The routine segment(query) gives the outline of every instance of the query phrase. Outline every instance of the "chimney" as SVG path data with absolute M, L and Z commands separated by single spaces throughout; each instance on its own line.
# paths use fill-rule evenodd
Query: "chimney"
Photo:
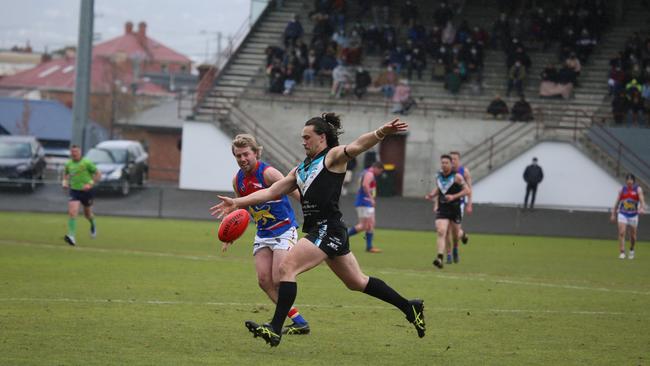
M 130 21 L 129 21 L 125 23 L 125 34 L 127 35 L 132 33 L 133 31 L 133 23 Z
M 140 22 L 138 25 L 138 35 L 142 40 L 146 39 L 146 26 L 147 28 L 146 22 Z

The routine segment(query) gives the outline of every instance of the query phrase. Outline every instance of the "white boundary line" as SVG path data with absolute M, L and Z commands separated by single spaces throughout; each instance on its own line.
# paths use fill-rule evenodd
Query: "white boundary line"
M 141 305 L 178 305 L 201 306 L 219 306 L 217 307 L 242 306 L 273 307 L 271 304 L 236 302 L 203 302 L 185 301 L 118 299 L 84 299 L 62 298 L 0 298 L 0 302 L 6 303 L 11 302 L 54 303 L 66 303 L 99 304 L 107 305 L 116 304 Z M 426 306 L 427 311 L 440 312 L 480 313 L 529 314 L 548 314 L 571 315 L 625 315 L 636 316 L 644 314 L 625 312 L 595 311 L 573 310 L 551 310 L 519 309 L 476 309 L 435 307 Z M 341 308 L 346 309 L 363 309 L 392 310 L 394 307 L 385 306 L 343 305 L 319 304 L 297 304 L 302 308 L 326 308 L 337 309 Z
M 554 288 L 571 290 L 592 291 L 610 293 L 618 293 L 650 296 L 650 291 L 642 291 L 583 286 L 575 285 L 566 285 L 540 282 L 512 280 L 495 278 L 490 278 L 483 274 L 467 274 L 464 276 L 454 275 L 432 272 L 416 272 L 408 270 L 387 269 L 389 270 L 379 270 L 377 273 L 395 275 L 393 274 L 401 275 L 425 277 L 435 277 L 453 280 L 458 280 L 475 281 L 522 286 Z M 241 259 L 208 255 L 187 255 L 170 253 L 119 249 L 94 248 L 90 247 L 72 247 L 65 245 L 46 244 L 25 242 L 21 242 L 6 240 L 0 240 L 0 245 L 12 245 L 34 247 L 63 250 L 82 251 L 86 252 L 131 255 L 172 258 L 200 261 L 221 261 L 225 260 L 232 261 L 241 261 Z

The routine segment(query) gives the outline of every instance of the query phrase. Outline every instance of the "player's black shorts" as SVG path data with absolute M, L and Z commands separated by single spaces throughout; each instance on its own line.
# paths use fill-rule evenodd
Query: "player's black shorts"
M 80 201 L 83 206 L 87 207 L 92 205 L 93 203 L 94 196 L 94 192 L 92 189 L 87 191 L 70 189 L 69 192 L 69 201 Z
M 459 205 L 458 207 L 448 208 L 439 208 L 437 212 L 436 213 L 436 219 L 447 219 L 454 223 L 459 224 L 462 222 L 462 213 Z
M 331 259 L 338 256 L 342 256 L 350 253 L 349 244 L 349 239 L 347 229 L 344 224 L 340 222 L 336 223 L 328 222 L 320 223 L 313 229 L 307 232 L 305 238 L 309 240 L 321 249 Z

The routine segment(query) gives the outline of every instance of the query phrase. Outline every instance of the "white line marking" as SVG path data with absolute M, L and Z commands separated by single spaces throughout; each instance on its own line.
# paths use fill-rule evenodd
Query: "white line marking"
M 592 291 L 614 293 L 619 293 L 650 296 L 650 291 L 642 291 L 618 289 L 572 285 L 566 285 L 540 282 L 524 281 L 496 278 L 492 278 L 485 274 L 478 273 L 472 274 L 465 274 L 464 276 L 444 274 L 433 272 L 415 272 L 411 270 L 387 269 L 389 270 L 379 270 L 378 273 L 384 274 L 426 277 L 430 278 L 435 277 L 453 280 L 461 280 L 487 282 L 523 286 L 555 288 L 573 290 Z M 83 247 L 72 247 L 65 245 L 45 244 L 4 240 L 0 240 L 0 245 L 14 245 L 34 247 L 62 250 L 72 250 L 89 252 L 157 257 L 174 258 L 199 261 L 247 261 L 247 259 L 228 257 L 224 257 L 209 255 L 188 255 L 171 253 L 120 249 L 114 249 Z
M 421 273 L 396 270 L 383 270 L 378 273 L 387 274 L 395 274 L 415 276 L 424 276 L 428 277 L 432 276 L 454 280 L 462 280 L 486 282 L 505 284 L 540 287 L 558 288 L 563 289 L 592 291 L 605 292 L 622 293 L 638 295 L 650 295 L 650 292 L 644 291 L 613 289 L 601 287 L 595 287 L 571 285 L 566 285 L 538 282 L 522 281 L 494 278 L 490 278 L 483 274 L 468 275 L 464 276 L 451 275 L 436 273 Z
M 203 306 L 216 306 L 225 307 L 232 306 L 239 307 L 246 306 L 265 307 L 272 308 L 272 304 L 268 303 L 222 302 L 199 302 L 189 301 L 155 300 L 115 299 L 84 299 L 62 298 L 0 298 L 0 302 L 6 302 L 61 303 L 103 304 L 105 305 L 116 304 L 151 305 L 180 305 Z M 635 316 L 644 314 L 625 312 L 595 311 L 573 310 L 556 310 L 514 309 L 477 309 L 433 307 L 427 306 L 425 310 L 437 312 L 488 313 L 494 313 L 517 314 L 521 313 L 540 314 L 579 315 L 626 315 Z M 297 304 L 299 307 L 304 308 L 360 309 L 393 310 L 394 308 L 389 306 L 343 305 L 320 304 Z

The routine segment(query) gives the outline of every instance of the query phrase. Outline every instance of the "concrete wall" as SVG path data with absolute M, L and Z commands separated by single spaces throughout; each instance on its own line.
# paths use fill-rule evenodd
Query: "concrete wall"
M 522 205 L 525 194 L 525 183 L 523 179 L 523 173 L 525 169 L 532 161 L 532 157 L 537 157 L 544 173 L 544 181 L 538 186 L 536 202 L 536 206 L 540 207 L 595 210 L 606 210 L 612 208 L 616 197 L 616 193 L 623 183 L 616 180 L 607 172 L 576 148 L 567 143 L 557 142 L 542 142 L 522 154 L 481 180 L 475 183 L 473 187 L 473 202 L 501 205 Z
M 455 118 L 448 118 L 433 116 L 414 115 L 401 117 L 410 123 L 410 130 L 407 141 L 406 162 L 404 180 L 404 196 L 419 197 L 431 190 L 434 174 L 439 164 L 439 156 L 452 150 L 464 151 L 477 144 L 510 122 Z M 346 106 L 333 110 L 313 104 L 309 105 L 243 99 L 239 102 L 241 108 L 267 128 L 274 131 L 287 142 L 287 146 L 300 154 L 304 151 L 301 146 L 300 133 L 306 120 L 321 113 L 333 111 L 341 115 L 344 133 L 341 137 L 341 143 L 348 143 L 363 133 L 375 129 L 396 116 L 381 110 L 364 109 L 357 106 L 351 108 Z
M 181 155 L 181 162 L 179 188 L 185 189 L 232 192 L 232 178 L 239 169 L 230 149 L 231 139 L 212 124 L 203 122 L 185 122 L 183 126 L 183 141 Z

